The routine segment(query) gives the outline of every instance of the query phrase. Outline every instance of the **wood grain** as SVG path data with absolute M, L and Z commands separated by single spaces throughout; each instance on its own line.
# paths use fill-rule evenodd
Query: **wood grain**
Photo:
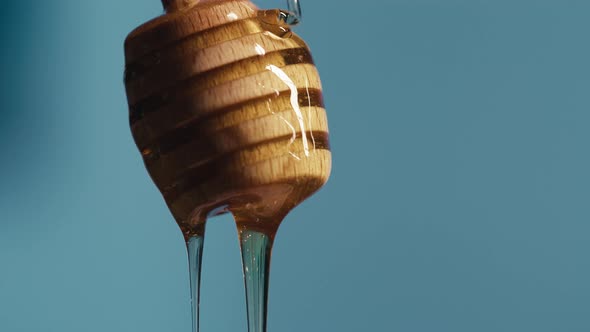
M 151 177 L 162 193 L 172 213 L 183 230 L 191 232 L 204 222 L 209 212 L 224 205 L 240 219 L 276 222 L 291 209 L 320 188 L 328 179 L 331 167 L 327 119 L 321 94 L 321 83 L 307 46 L 297 35 L 278 36 L 267 21 L 261 23 L 256 6 L 248 1 L 170 1 L 163 1 L 167 14 L 152 20 L 130 33 L 125 43 L 126 66 L 125 81 L 129 105 L 131 130 Z

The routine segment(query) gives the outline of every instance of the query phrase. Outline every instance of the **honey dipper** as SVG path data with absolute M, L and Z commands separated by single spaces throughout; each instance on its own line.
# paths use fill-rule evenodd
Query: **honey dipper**
M 328 179 L 331 167 L 326 114 L 324 107 L 320 80 L 309 50 L 304 41 L 291 31 L 288 18 L 292 13 L 279 10 L 259 10 L 251 1 L 235 0 L 162 0 L 166 13 L 140 26 L 130 33 L 125 41 L 125 83 L 128 100 L 131 131 L 149 173 L 182 231 L 189 247 L 193 296 L 193 312 L 198 316 L 198 293 L 202 245 L 207 217 L 224 212 L 232 213 L 238 225 L 246 280 L 250 332 L 266 330 L 266 300 L 271 246 L 278 226 L 288 212 L 320 188 Z M 260 283 L 262 291 L 253 290 Z M 195 331 L 199 325 L 195 318 Z

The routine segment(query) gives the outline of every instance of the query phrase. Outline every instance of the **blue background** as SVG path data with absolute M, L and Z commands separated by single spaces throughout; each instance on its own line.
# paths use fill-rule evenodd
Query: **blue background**
M 269 327 L 271 331 L 515 331 L 590 331 L 590 148 L 590 43 L 590 1 L 460 0 L 366 0 L 354 5 L 352 1 L 304 1 L 305 22 L 297 31 L 309 42 L 322 77 L 330 122 L 334 161 L 332 179 L 322 191 L 293 211 L 279 231 L 273 258 Z M 190 331 L 187 265 L 182 237 L 161 197 L 145 171 L 129 131 L 123 82 L 123 39 L 132 28 L 162 12 L 157 0 L 45 1 L 24 0 L 3 2 L 0 23 L 1 50 L 0 57 L 0 331 L 32 331 Z M 202 331 L 246 331 L 246 317 L 236 230 L 228 216 L 209 223 L 205 249 L 202 300 Z

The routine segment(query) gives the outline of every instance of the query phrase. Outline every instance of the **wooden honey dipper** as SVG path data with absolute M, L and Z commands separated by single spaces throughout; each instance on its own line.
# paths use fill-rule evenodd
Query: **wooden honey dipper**
M 160 191 L 190 246 L 191 239 L 197 239 L 201 247 L 207 217 L 213 214 L 228 211 L 234 215 L 239 230 L 245 267 L 251 259 L 266 260 L 263 283 L 266 292 L 269 259 L 273 239 L 280 222 L 289 211 L 320 188 L 328 180 L 331 165 L 326 114 L 322 99 L 320 79 L 307 46 L 282 19 L 289 14 L 278 10 L 260 10 L 248 0 L 162 0 L 166 14 L 147 22 L 130 33 L 125 42 L 126 71 L 125 78 L 132 133 L 150 175 Z M 253 322 L 250 301 L 248 305 L 250 331 L 259 330 L 266 322 Z M 257 244 L 254 239 L 264 240 L 264 257 L 254 257 Z M 197 274 L 190 279 L 198 278 L 202 248 L 199 247 Z M 193 310 L 198 299 L 198 290 L 193 296 Z M 252 296 L 246 279 L 248 300 Z

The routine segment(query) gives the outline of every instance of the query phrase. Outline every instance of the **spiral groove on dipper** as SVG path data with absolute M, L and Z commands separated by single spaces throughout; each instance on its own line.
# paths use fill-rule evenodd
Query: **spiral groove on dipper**
M 134 139 L 143 156 L 148 171 L 165 198 L 175 218 L 181 225 L 201 222 L 210 210 L 224 204 L 237 211 L 245 205 L 267 200 L 274 204 L 273 211 L 260 206 L 259 215 L 290 209 L 322 186 L 329 176 L 331 162 L 329 149 L 327 120 L 321 93 L 321 84 L 309 50 L 303 41 L 294 35 L 289 38 L 281 38 L 266 30 L 257 19 L 257 9 L 246 1 L 216 1 L 196 5 L 184 10 L 165 15 L 143 25 L 130 34 L 125 42 L 126 68 L 125 80 L 130 112 L 130 123 Z

